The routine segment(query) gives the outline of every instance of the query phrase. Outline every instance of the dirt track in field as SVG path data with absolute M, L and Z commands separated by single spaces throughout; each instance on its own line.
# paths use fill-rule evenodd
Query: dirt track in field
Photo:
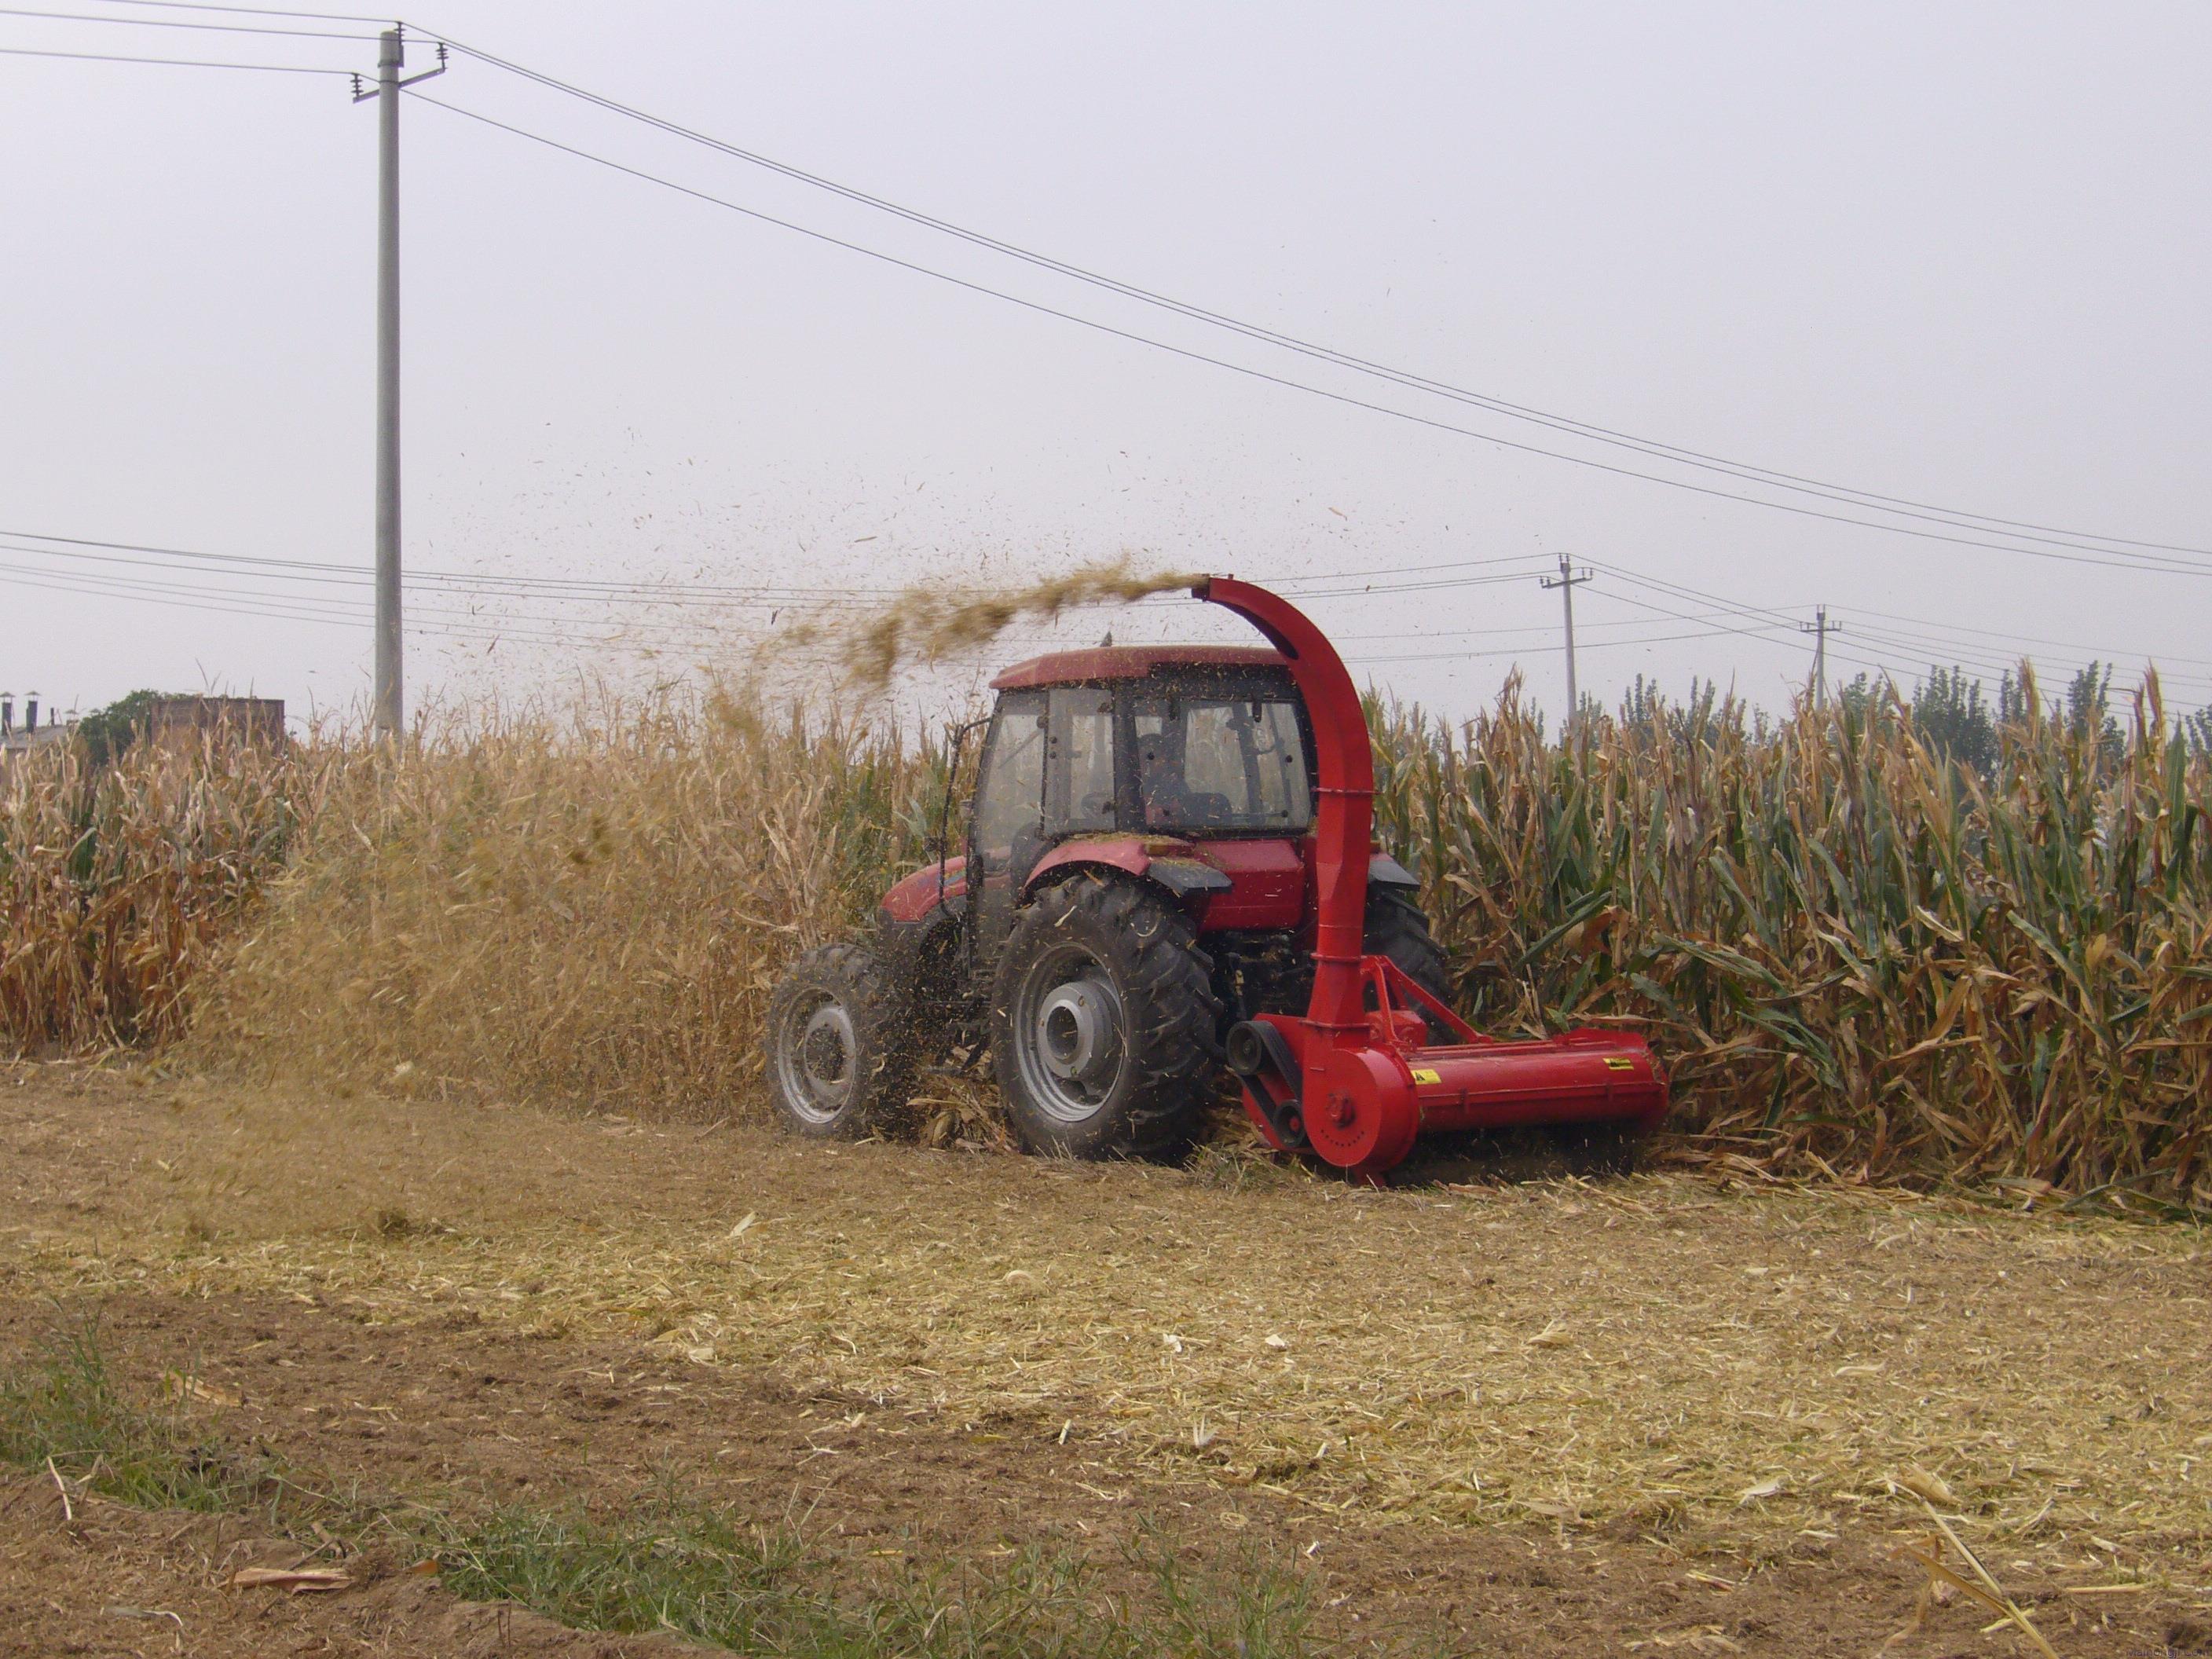
M 1143 1518 L 1195 1555 L 1255 1546 L 1311 1573 L 1332 1634 L 1436 1637 L 1471 1652 L 1869 1654 L 1911 1622 L 1921 1578 L 1890 1553 L 1928 1528 L 1881 1477 L 1918 1462 L 1959 1491 L 1966 1536 L 2069 1655 L 2188 1652 L 2206 1613 L 2212 1428 L 2205 1242 L 2184 1230 L 2058 1223 L 1868 1195 L 1726 1191 L 1703 1179 L 1376 1194 L 1277 1176 L 1250 1182 L 876 1146 L 824 1151 L 744 1128 L 644 1126 L 407 1101 L 329 1101 L 34 1068 L 0 1077 L 0 1355 L 95 1307 L 118 1368 L 149 1389 L 166 1371 L 201 1378 L 217 1427 L 338 1482 L 450 1502 L 620 1500 L 669 1474 L 764 1522 L 799 1517 L 828 1547 L 872 1565 L 1045 1542 L 1110 1556 Z M 101 1613 L 117 1604 L 178 1611 L 192 1653 L 474 1653 L 487 1626 L 387 1562 L 343 1595 L 269 1606 L 214 1589 L 222 1528 L 94 1505 L 70 1528 L 37 1482 L 0 1493 L 0 1654 L 173 1652 L 172 1624 Z M 1899 1659 L 2011 1650 L 1958 1601 L 1887 1650 Z M 508 1623 L 514 1651 L 614 1652 L 582 1638 Z

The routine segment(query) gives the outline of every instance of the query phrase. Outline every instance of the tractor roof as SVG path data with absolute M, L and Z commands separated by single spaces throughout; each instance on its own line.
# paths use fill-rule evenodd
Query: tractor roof
M 1104 647 L 1048 654 L 1018 663 L 1001 672 L 991 683 L 994 690 L 1007 690 L 1146 678 L 1162 671 L 1284 667 L 1287 659 L 1273 647 L 1162 644 L 1144 646 Z

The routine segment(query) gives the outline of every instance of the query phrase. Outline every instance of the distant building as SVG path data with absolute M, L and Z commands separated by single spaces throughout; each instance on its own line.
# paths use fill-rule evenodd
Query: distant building
M 19 720 L 17 700 L 13 693 L 0 692 L 0 759 L 5 759 L 65 738 L 76 726 L 75 713 L 58 720 L 50 709 L 43 710 L 38 692 L 25 695 Z
M 126 699 L 109 714 L 119 729 L 104 735 L 106 744 L 124 743 L 119 722 L 126 717 L 131 735 L 158 745 L 196 746 L 204 738 L 280 747 L 286 742 L 284 702 L 281 699 L 204 696 L 180 696 Z M 80 728 L 76 711 L 58 720 L 50 709 L 42 709 L 37 693 L 27 694 L 19 710 L 14 694 L 0 693 L 0 762 L 64 740 Z
M 182 742 L 195 744 L 204 734 L 216 734 L 253 743 L 280 746 L 285 742 L 285 704 L 282 699 L 228 696 L 189 696 L 151 699 L 146 705 L 142 727 L 148 740 L 158 744 Z

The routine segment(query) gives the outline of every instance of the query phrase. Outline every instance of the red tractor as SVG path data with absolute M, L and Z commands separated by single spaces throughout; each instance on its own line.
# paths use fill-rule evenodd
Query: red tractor
M 1311 621 L 1277 594 L 1218 577 L 1191 592 L 1245 616 L 1269 641 L 1267 647 L 1111 647 L 1042 656 L 1000 674 L 962 856 L 940 859 L 885 894 L 873 938 L 807 951 L 774 992 L 768 1022 L 768 1076 L 782 1118 L 802 1134 L 850 1138 L 880 1127 L 907 1103 L 918 1064 L 953 1044 L 988 1045 L 1013 1132 L 1034 1152 L 1082 1158 L 1173 1155 L 1189 1145 L 1226 1063 L 1268 1143 L 1372 1178 L 1401 1162 L 1422 1132 L 1550 1125 L 1615 1164 L 1665 1112 L 1665 1083 L 1640 1037 L 1586 1029 L 1539 1041 L 1498 1041 L 1479 1035 L 1450 1011 L 1444 961 L 1415 898 L 1417 880 L 1371 841 L 1372 753 L 1358 693 L 1340 657 Z

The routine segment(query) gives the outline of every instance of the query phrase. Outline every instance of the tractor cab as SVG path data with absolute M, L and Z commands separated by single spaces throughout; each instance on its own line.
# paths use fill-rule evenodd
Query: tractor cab
M 1070 865 L 1090 864 L 1159 880 L 1193 900 L 1237 887 L 1242 872 L 1294 874 L 1302 868 L 1294 842 L 1311 828 L 1315 799 L 1306 712 L 1280 656 L 1273 650 L 1126 647 L 1058 653 L 1016 665 L 994 682 L 999 696 L 981 751 L 963 874 L 973 906 L 968 929 L 970 958 L 989 958 L 1024 896 L 1041 877 Z M 1294 915 L 1302 896 L 1289 890 L 1279 895 Z M 1212 843 L 1275 842 L 1275 848 Z
M 1000 676 L 975 800 L 976 843 L 1006 847 L 1010 832 L 1049 842 L 1070 835 L 1115 834 L 1198 838 L 1218 836 L 1297 836 L 1310 826 L 1314 796 L 1304 709 L 1279 655 L 1271 651 L 1104 647 L 1035 659 Z
M 992 682 L 998 698 L 985 726 L 964 836 L 945 827 L 939 859 L 890 889 L 878 914 L 878 940 L 907 974 L 981 1018 L 1006 941 L 1036 894 L 1082 875 L 1137 882 L 1169 897 L 1207 944 L 1224 1013 L 1302 999 L 1314 915 L 1314 830 L 1319 798 L 1315 735 L 1308 708 L 1284 655 L 1270 647 L 1107 647 L 1042 656 L 1006 669 Z M 1367 861 L 1376 905 L 1395 935 L 1418 925 L 1413 874 L 1377 851 Z M 1423 929 L 1399 951 L 1431 984 L 1442 989 L 1441 962 Z

